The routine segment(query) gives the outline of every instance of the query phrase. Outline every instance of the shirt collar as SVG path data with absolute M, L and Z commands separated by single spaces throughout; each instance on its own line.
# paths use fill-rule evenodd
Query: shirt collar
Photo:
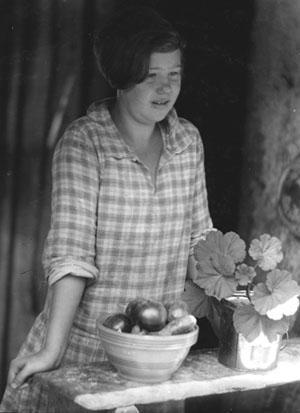
M 87 110 L 87 116 L 94 121 L 100 124 L 104 128 L 107 139 L 101 140 L 101 145 L 105 146 L 105 150 L 112 156 L 118 158 L 128 157 L 136 160 L 137 158 L 135 154 L 122 138 L 110 115 L 109 107 L 113 104 L 114 98 L 107 98 L 102 100 L 94 102 Z M 190 134 L 187 134 L 180 122 L 175 109 L 173 107 L 164 120 L 159 123 L 164 144 L 164 148 L 170 155 L 182 152 L 191 142 L 191 138 Z

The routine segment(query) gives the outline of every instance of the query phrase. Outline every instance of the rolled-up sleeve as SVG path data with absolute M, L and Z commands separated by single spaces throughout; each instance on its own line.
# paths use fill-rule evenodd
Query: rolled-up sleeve
M 190 255 L 193 255 L 194 246 L 195 246 L 203 234 L 212 229 L 212 222 L 209 210 L 207 196 L 206 180 L 205 176 L 204 157 L 204 153 L 203 144 L 199 133 L 197 133 L 196 167 L 195 180 L 195 189 L 194 194 L 192 226 L 190 249 Z
M 43 265 L 46 277 L 51 285 L 68 274 L 94 279 L 98 276 L 98 270 L 95 265 L 97 210 L 100 174 L 98 157 L 93 143 L 86 134 L 77 127 L 71 126 L 58 143 L 53 156 L 52 175 L 52 200 L 51 227 L 47 237 L 43 254 Z

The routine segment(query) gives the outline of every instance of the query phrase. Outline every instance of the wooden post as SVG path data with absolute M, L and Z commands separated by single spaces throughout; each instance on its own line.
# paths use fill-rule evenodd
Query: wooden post
M 282 267 L 291 271 L 295 279 L 300 280 L 300 40 L 300 2 L 292 0 L 256 0 L 256 14 L 253 29 L 253 48 L 250 66 L 250 80 L 244 152 L 244 169 L 242 178 L 239 232 L 247 240 L 264 233 L 277 236 L 282 240 L 285 257 Z M 299 315 L 293 328 L 295 332 L 300 333 L 300 317 Z

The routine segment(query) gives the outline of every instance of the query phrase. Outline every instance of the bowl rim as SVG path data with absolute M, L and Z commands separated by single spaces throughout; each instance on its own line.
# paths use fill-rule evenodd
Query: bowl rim
M 103 325 L 102 323 L 98 323 L 97 329 L 105 333 L 110 334 L 115 337 L 122 337 L 126 338 L 151 342 L 158 342 L 157 338 L 161 342 L 174 342 L 174 339 L 181 340 L 185 340 L 188 338 L 192 337 L 197 334 L 198 334 L 199 330 L 199 326 L 197 324 L 192 331 L 187 333 L 170 335 L 158 335 L 144 334 L 146 335 L 139 334 L 135 334 L 123 332 L 119 332 Z

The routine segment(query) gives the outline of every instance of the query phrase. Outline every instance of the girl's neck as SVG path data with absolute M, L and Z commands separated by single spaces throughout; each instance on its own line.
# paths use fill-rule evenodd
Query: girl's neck
M 117 100 L 115 104 L 111 109 L 111 116 L 121 135 L 126 142 L 134 146 L 148 145 L 156 129 L 156 124 L 144 124 L 137 121 L 128 115 L 124 109 L 118 104 Z

